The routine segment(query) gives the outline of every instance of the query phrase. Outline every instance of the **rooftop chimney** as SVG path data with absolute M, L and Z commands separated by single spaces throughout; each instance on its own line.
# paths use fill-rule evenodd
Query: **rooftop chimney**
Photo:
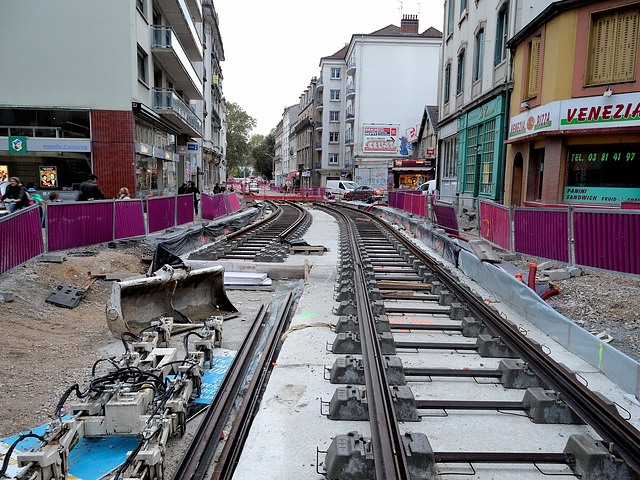
M 403 15 L 401 22 L 401 34 L 418 34 L 419 22 L 418 15 Z

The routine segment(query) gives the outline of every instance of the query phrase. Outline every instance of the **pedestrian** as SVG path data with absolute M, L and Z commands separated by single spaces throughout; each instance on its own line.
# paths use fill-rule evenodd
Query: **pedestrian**
M 118 195 L 118 199 L 120 200 L 127 199 L 131 199 L 128 188 L 124 187 L 123 187 L 119 190 Z
M 49 193 L 49 200 L 46 202 L 43 217 L 42 215 L 41 224 L 42 228 L 44 228 L 46 224 L 46 212 L 48 207 L 46 205 L 53 203 L 61 202 L 62 201 L 59 197 L 58 193 L 54 191 L 53 191 Z
M 188 193 L 186 191 L 187 187 L 185 183 L 183 183 L 178 189 L 178 194 L 184 194 Z
M 187 194 L 193 194 L 194 196 L 194 208 L 195 214 L 197 217 L 198 213 L 198 202 L 200 198 L 200 192 L 198 188 L 193 181 L 189 180 L 186 191 Z
M 222 193 L 221 192 L 221 188 L 219 184 L 220 183 L 216 183 L 213 189 L 213 193 L 216 194 Z
M 10 177 L 10 183 L 1 199 L 4 202 L 6 198 L 12 200 L 8 208 L 11 213 L 21 209 L 29 206 L 29 196 L 25 187 L 20 183 L 20 179 L 17 177 Z
M 105 195 L 101 191 L 97 184 L 97 180 L 100 178 L 95 174 L 91 174 L 87 180 L 81 184 L 79 188 L 79 192 L 77 197 L 77 201 L 85 201 L 99 199 L 106 199 Z

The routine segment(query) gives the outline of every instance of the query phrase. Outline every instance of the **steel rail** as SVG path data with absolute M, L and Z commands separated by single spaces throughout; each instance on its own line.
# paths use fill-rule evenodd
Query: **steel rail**
M 394 480 L 404 480 L 410 478 L 409 468 L 403 442 L 386 376 L 383 357 L 374 325 L 374 316 L 372 312 L 365 284 L 361 254 L 355 232 L 355 222 L 349 216 L 339 212 L 344 219 L 349 236 L 352 254 L 354 258 L 354 286 L 362 347 L 362 357 L 368 402 L 369 418 L 374 456 L 374 466 L 377 479 Z
M 223 430 L 239 392 L 244 383 L 251 359 L 254 355 L 258 346 L 268 312 L 267 306 L 262 305 L 227 374 L 223 380 L 194 437 L 173 476 L 173 480 L 180 480 L 203 479 L 207 469 L 211 462 Z
M 229 241 L 249 233 L 268 223 L 277 221 L 283 213 L 283 209 L 275 204 L 274 202 L 267 202 L 276 208 L 273 214 L 267 217 L 257 221 L 238 230 L 234 232 L 227 234 L 225 238 L 228 242 Z
M 299 210 L 303 214 L 299 216 L 298 220 L 279 235 L 278 236 L 278 241 L 282 242 L 291 236 L 307 219 L 308 214 L 307 210 L 303 209 L 297 205 L 289 202 L 286 203 L 292 206 Z
M 566 403 L 612 447 L 627 463 L 631 468 L 640 474 L 640 431 L 619 415 L 616 409 L 609 406 L 598 396 L 581 383 L 578 378 L 545 353 L 539 345 L 522 334 L 516 325 L 504 321 L 500 314 L 485 303 L 482 298 L 474 294 L 467 288 L 460 288 L 458 279 L 412 243 L 406 240 L 403 235 L 371 213 L 358 211 L 358 215 L 366 215 L 375 220 L 398 240 L 433 272 L 446 286 L 451 291 L 466 304 L 473 314 L 482 319 L 488 327 L 498 337 L 517 355 L 551 388 L 559 394 Z
M 259 403 L 265 386 L 270 375 L 282 344 L 281 340 L 294 308 L 295 297 L 293 293 L 289 293 L 277 317 L 251 381 L 244 395 L 244 399 L 237 412 L 234 422 L 215 467 L 211 480 L 230 480 L 234 473 L 248 435 L 254 417 L 259 407 Z

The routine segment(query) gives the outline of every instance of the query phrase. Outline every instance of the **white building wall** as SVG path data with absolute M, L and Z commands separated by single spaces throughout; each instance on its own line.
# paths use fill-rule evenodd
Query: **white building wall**
M 365 37 L 356 41 L 355 56 L 357 64 L 355 78 L 356 85 L 354 135 L 355 135 L 354 161 L 366 161 L 377 160 L 389 162 L 394 158 L 400 157 L 400 151 L 391 154 L 363 152 L 364 126 L 368 124 L 391 125 L 398 127 L 397 145 L 399 150 L 401 138 L 407 136 L 406 130 L 420 125 L 425 105 L 435 104 L 437 99 L 438 71 L 441 39 L 420 37 L 384 38 Z
M 131 89 L 133 84 L 137 90 L 136 71 L 137 67 L 135 29 L 135 2 L 128 0 L 110 0 L 106 2 L 88 2 L 84 0 L 65 0 L 63 9 L 55 2 L 37 0 L 22 0 L 18 2 L 3 2 L 0 15 L 0 57 L 6 60 L 0 71 L 0 105 L 42 106 L 120 110 L 131 110 L 132 95 L 137 96 Z M 73 45 L 77 58 L 69 60 L 68 45 Z

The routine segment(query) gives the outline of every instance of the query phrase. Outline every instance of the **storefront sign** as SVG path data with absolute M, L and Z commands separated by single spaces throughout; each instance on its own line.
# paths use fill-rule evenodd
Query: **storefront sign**
M 565 187 L 564 196 L 564 202 L 571 203 L 595 203 L 618 204 L 623 200 L 625 201 L 640 202 L 640 188 L 621 188 L 599 187 Z
M 616 127 L 640 126 L 640 93 L 632 93 L 630 94 L 612 95 L 608 97 L 602 96 L 568 100 L 563 101 L 560 113 L 560 125 L 563 130 Z
M 30 152 L 38 151 L 45 152 L 75 152 L 86 153 L 91 152 L 91 140 L 87 139 L 52 139 L 30 138 L 28 140 L 28 148 Z
M 393 167 L 402 167 L 425 168 L 435 168 L 435 159 L 393 159 Z
M 385 125 L 369 125 L 364 127 L 364 134 L 363 151 L 373 153 L 382 153 L 397 152 L 397 147 L 396 143 L 398 131 L 397 126 Z
M 435 155 L 435 148 L 427 148 L 426 150 L 426 154 L 429 155 Z
M 151 145 L 146 144 L 142 143 L 136 143 L 134 149 L 135 147 L 135 153 L 147 156 L 152 156 L 153 150 L 153 146 Z
M 10 136 L 8 138 L 9 154 L 27 154 L 27 138 L 23 137 Z
M 8 181 L 8 166 L 6 165 L 0 165 L 0 181 Z
M 509 140 L 545 131 L 557 131 L 559 127 L 560 105 L 561 102 L 553 102 L 530 110 L 510 119 Z
M 39 179 L 40 187 L 43 188 L 58 187 L 57 167 L 39 167 Z
M 503 113 L 503 97 L 499 96 L 471 111 L 467 116 L 467 127 L 469 127 L 486 121 Z
M 190 152 L 194 152 L 198 151 L 198 144 L 196 143 L 188 143 L 187 146 L 187 150 Z
M 599 129 L 607 128 L 634 127 L 640 126 L 640 93 L 631 93 L 627 94 L 613 95 L 608 97 L 602 96 L 563 100 L 549 103 L 510 118 L 509 140 L 513 140 L 540 132 Z

